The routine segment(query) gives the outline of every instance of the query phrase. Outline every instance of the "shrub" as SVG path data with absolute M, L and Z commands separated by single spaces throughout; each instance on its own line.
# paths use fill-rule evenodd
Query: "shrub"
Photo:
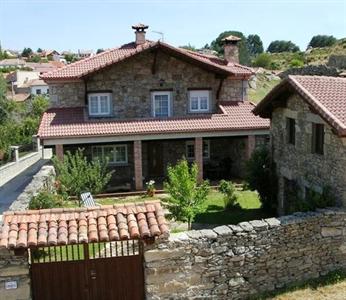
M 304 66 L 304 62 L 302 60 L 296 59 L 292 59 L 290 63 L 290 67 L 300 67 Z
M 220 181 L 219 190 L 224 196 L 225 209 L 229 210 L 235 208 L 237 203 L 237 196 L 235 192 L 235 188 L 232 182 L 224 180 L 222 180 Z
M 330 35 L 331 36 L 325 35 L 316 35 L 315 37 L 314 35 L 309 43 L 309 47 L 315 48 L 318 47 L 326 47 L 334 45 L 337 41 L 337 40 L 334 36 Z
M 253 62 L 253 64 L 255 67 L 270 68 L 270 67 L 272 63 L 272 59 L 270 55 L 271 54 L 265 53 L 261 53 L 263 54 L 258 55 Z
M 30 200 L 29 205 L 29 209 L 44 209 L 49 208 L 60 207 L 63 205 L 63 201 L 62 197 L 58 195 L 48 191 L 42 191 L 39 193 Z
M 169 208 L 172 215 L 176 220 L 188 223 L 188 228 L 191 229 L 191 224 L 194 219 L 196 214 L 202 210 L 202 205 L 206 199 L 210 188 L 207 180 L 198 185 L 197 181 L 198 167 L 194 162 L 190 168 L 187 161 L 184 158 L 174 166 L 168 166 L 168 180 L 163 185 L 169 196 L 168 200 L 171 204 Z
M 59 191 L 66 193 L 70 196 L 76 196 L 79 198 L 81 193 L 87 191 L 91 192 L 93 194 L 98 194 L 103 190 L 109 181 L 113 172 L 107 170 L 108 161 L 88 161 L 83 152 L 83 149 L 79 149 L 73 154 L 69 151 L 64 156 L 64 160 L 60 161 L 55 157 L 53 157 L 53 161 L 57 174 L 57 179 L 59 183 Z
M 262 208 L 266 211 L 272 213 L 276 213 L 277 203 L 277 195 L 278 189 L 277 178 L 275 170 L 275 165 L 271 161 L 269 150 L 265 147 L 262 147 L 255 150 L 247 163 L 246 169 L 247 169 L 246 176 L 248 183 L 250 189 L 255 190 L 259 193 L 260 199 L 262 204 Z

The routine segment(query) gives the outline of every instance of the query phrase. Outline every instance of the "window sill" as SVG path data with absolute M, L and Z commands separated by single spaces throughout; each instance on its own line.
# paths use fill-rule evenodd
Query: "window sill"
M 108 167 L 125 167 L 129 166 L 128 162 L 124 163 L 126 162 L 122 163 L 108 163 Z

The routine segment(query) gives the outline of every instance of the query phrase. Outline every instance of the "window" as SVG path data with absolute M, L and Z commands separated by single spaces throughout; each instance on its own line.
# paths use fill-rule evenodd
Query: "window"
M 286 118 L 286 130 L 287 138 L 286 136 L 287 143 L 294 145 L 295 145 L 295 132 L 296 134 L 295 123 L 296 123 L 295 119 L 291 118 Z
M 109 93 L 92 93 L 88 95 L 89 111 L 89 115 L 92 116 L 107 116 L 111 114 L 111 94 Z
M 92 149 L 92 156 L 94 160 L 99 159 L 99 160 L 103 160 L 108 159 L 109 164 L 124 164 L 128 163 L 127 149 L 127 145 L 107 145 L 103 146 L 93 146 Z
M 208 112 L 209 110 L 209 97 L 210 93 L 209 90 L 197 90 L 193 91 L 189 91 L 189 101 L 190 105 L 189 106 L 190 112 Z
M 152 93 L 153 109 L 153 113 L 154 117 L 169 117 L 171 114 L 171 93 L 166 91 L 154 92 Z
M 186 144 L 186 158 L 189 160 L 194 160 L 195 158 L 195 152 L 194 141 L 187 141 Z M 205 159 L 209 159 L 210 157 L 210 141 L 208 140 L 203 140 L 203 158 Z
M 39 95 L 41 94 L 41 89 L 36 89 L 36 94 Z
M 49 90 L 48 88 L 46 94 L 49 94 Z
M 313 123 L 312 126 L 312 153 L 314 153 L 323 155 L 324 153 L 324 125 L 322 124 Z

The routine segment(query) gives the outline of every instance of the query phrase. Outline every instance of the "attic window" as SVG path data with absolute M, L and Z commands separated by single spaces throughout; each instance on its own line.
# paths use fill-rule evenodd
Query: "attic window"
M 89 94 L 88 95 L 88 99 L 89 115 L 92 116 L 107 116 L 111 115 L 111 94 L 109 93 L 91 93 Z
M 210 91 L 208 90 L 191 90 L 193 91 L 189 91 L 189 106 L 190 112 L 207 112 L 209 111 Z

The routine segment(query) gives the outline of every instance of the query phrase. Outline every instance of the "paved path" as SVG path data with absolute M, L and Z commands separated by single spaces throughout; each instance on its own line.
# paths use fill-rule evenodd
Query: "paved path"
M 25 188 L 31 181 L 33 177 L 41 168 L 45 164 L 50 160 L 45 160 L 41 159 L 30 167 L 25 170 L 7 183 L 0 187 L 0 214 L 1 214 L 8 209 L 14 200 L 16 200 L 19 195 L 23 192 Z

